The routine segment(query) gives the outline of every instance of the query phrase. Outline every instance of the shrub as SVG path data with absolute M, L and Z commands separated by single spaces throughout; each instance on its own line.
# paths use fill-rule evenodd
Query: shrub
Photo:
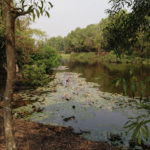
M 49 82 L 49 75 L 47 75 L 51 72 L 52 68 L 58 66 L 59 64 L 60 57 L 59 56 L 55 50 L 50 48 L 49 46 L 46 46 L 41 49 L 41 50 L 37 52 L 32 52 L 34 53 L 30 54 L 30 59 L 28 64 L 24 65 L 22 72 L 23 76 L 25 80 L 28 84 L 37 86 L 41 86 Z
M 46 73 L 45 68 L 46 70 L 46 66 L 43 64 L 39 65 L 35 64 L 33 65 L 25 65 L 23 69 L 23 76 L 26 81 L 29 85 L 40 86 L 44 85 L 45 84 L 49 81 L 49 77 Z
M 45 46 L 45 47 L 40 50 L 40 51 L 32 53 L 30 56 L 30 64 L 36 64 L 38 65 L 43 64 L 45 65 L 46 73 L 50 73 L 50 72 L 52 68 L 57 66 L 59 65 L 60 57 L 55 50 L 50 48 L 49 46 Z

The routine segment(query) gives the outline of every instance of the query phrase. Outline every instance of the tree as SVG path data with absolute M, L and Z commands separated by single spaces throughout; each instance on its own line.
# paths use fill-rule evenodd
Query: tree
M 62 51 L 64 51 L 64 38 L 60 36 L 56 37 L 55 37 L 48 39 L 47 44 L 48 42 L 49 46 L 61 52 Z
M 4 70 L 4 65 L 6 61 L 5 52 L 5 45 L 4 30 L 4 25 L 2 23 L 2 19 L 0 16 L 0 93 L 4 93 L 3 92 L 4 88 L 3 88 L 5 83 L 6 73 L 5 68 Z M 1 95 L 2 96 L 1 94 L 0 94 L 0 99 L 2 99 Z
M 145 49 L 147 49 L 148 44 L 146 44 L 145 36 L 142 36 L 143 32 L 145 34 L 150 31 L 150 23 L 149 19 L 150 13 L 150 1 L 148 0 L 111 0 L 109 1 L 112 5 L 111 10 L 107 10 L 110 15 L 110 19 L 112 20 L 106 28 L 104 33 L 110 36 L 105 36 L 108 42 L 108 44 L 114 51 L 115 49 L 117 53 L 119 53 L 123 50 L 124 52 L 125 50 L 130 54 L 134 52 L 132 51 L 136 51 L 139 53 L 143 53 L 144 50 Z M 127 7 L 131 8 L 129 13 L 128 13 L 124 11 L 124 14 L 122 9 Z M 145 54 L 140 55 L 144 57 Z M 147 53 L 146 50 L 144 53 Z
M 15 68 L 16 70 L 15 61 L 16 61 L 15 56 L 15 21 L 16 21 L 18 17 L 26 15 L 28 15 L 34 19 L 37 17 L 38 19 L 40 16 L 41 15 L 45 15 L 49 17 L 49 11 L 52 6 L 52 5 L 49 1 L 43 0 L 31 0 L 27 1 L 23 0 L 15 0 L 17 1 L 11 0 L 1 0 L 0 3 L 2 15 L 5 16 L 5 36 L 6 44 L 7 72 L 7 77 L 5 90 L 4 95 L 4 123 L 5 131 L 6 149 L 9 150 L 17 150 L 13 132 L 12 119 L 11 100 L 12 102 L 13 96 L 12 98 L 14 84 L 15 80 L 15 72 L 16 74 Z M 4 16 L 3 19 L 4 21 Z
M 105 40 L 105 47 L 103 48 L 110 50 L 114 50 L 118 52 L 116 53 L 120 53 L 118 54 L 124 53 L 127 49 L 128 51 L 132 42 L 132 40 L 127 32 L 127 28 L 124 24 L 129 21 L 130 14 L 123 10 L 120 10 L 120 11 L 112 16 L 109 17 L 109 21 L 103 30 L 103 36 Z
M 29 61 L 29 57 L 30 55 L 33 51 L 37 51 L 39 48 L 39 41 L 40 43 L 41 39 L 46 39 L 46 33 L 38 29 L 33 29 L 29 28 L 29 27 L 31 20 L 29 20 L 29 17 L 24 17 L 22 18 L 17 20 L 16 25 L 16 62 L 18 66 L 20 71 L 22 70 L 23 65 L 27 64 Z M 37 38 L 34 38 L 35 37 Z M 40 41 L 39 40 L 40 38 Z
M 132 38 L 134 42 L 132 42 L 131 46 L 135 48 L 138 46 L 138 49 L 140 49 L 142 53 L 141 53 L 143 56 L 143 52 L 144 48 L 147 52 L 147 48 L 149 51 L 150 45 L 149 46 L 150 37 L 150 10 L 150 0 L 109 0 L 112 4 L 112 8 L 108 11 L 110 15 L 114 15 L 120 11 L 120 10 L 126 6 L 131 8 L 131 11 L 129 16 L 128 21 L 123 24 L 126 30 L 123 30 L 124 33 L 128 35 L 128 40 L 129 38 L 131 39 Z M 137 142 L 140 145 L 146 141 L 148 141 L 149 135 L 149 130 L 147 125 L 150 121 L 149 116 L 149 114 L 143 114 L 141 115 L 130 119 L 126 124 L 125 128 L 127 128 L 128 132 L 132 131 L 132 138 L 133 142 Z M 144 93 L 146 89 L 147 89 L 145 85 L 149 82 L 149 78 L 146 78 L 145 82 L 140 83 L 136 83 L 136 78 L 133 77 L 131 84 L 131 90 L 134 97 L 135 92 L 137 92 L 137 87 L 141 89 L 141 100 Z M 149 105 L 145 104 L 138 104 L 139 109 L 145 109 L 149 113 L 150 108 Z M 147 56 L 148 57 L 149 57 L 149 53 L 146 52 Z
M 127 7 L 131 8 L 132 18 L 133 19 L 135 20 L 130 20 L 133 22 L 134 21 L 137 27 L 142 24 L 144 24 L 145 16 L 149 16 L 150 14 L 150 1 L 148 0 L 111 0 L 108 2 L 112 4 L 112 6 L 111 10 L 107 10 L 108 13 L 113 14 L 120 11 L 120 10 L 126 6 Z
M 112 8 L 109 10 L 106 11 L 112 16 L 119 12 L 120 12 L 121 9 L 125 7 L 129 7 L 131 10 L 130 14 L 129 15 L 128 20 L 124 22 L 125 31 L 124 31 L 128 37 L 129 38 L 134 38 L 134 42 L 132 43 L 133 45 L 136 41 L 136 34 L 139 30 L 146 31 L 146 30 L 149 31 L 150 29 L 150 23 L 149 19 L 146 18 L 150 16 L 150 1 L 148 0 L 112 0 L 108 1 L 112 4 Z

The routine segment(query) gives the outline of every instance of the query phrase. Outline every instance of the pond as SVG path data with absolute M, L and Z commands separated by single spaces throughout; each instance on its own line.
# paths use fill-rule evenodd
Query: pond
M 34 91 L 27 91 L 22 93 L 23 99 L 39 100 L 35 103 L 33 103 L 15 110 L 17 114 L 25 113 L 29 112 L 29 115 L 25 118 L 28 119 L 45 124 L 62 125 L 60 126 L 72 127 L 74 131 L 83 137 L 95 141 L 104 141 L 114 145 L 127 148 L 131 146 L 130 141 L 131 133 L 126 134 L 127 131 L 124 127 L 125 123 L 132 117 L 132 118 L 144 115 L 144 119 L 149 119 L 149 112 L 144 109 L 139 109 L 138 107 L 141 103 L 141 99 L 134 99 L 130 97 L 119 94 L 124 92 L 120 87 L 117 89 L 112 81 L 117 78 L 124 77 L 130 80 L 129 72 L 131 67 L 132 68 L 134 75 L 138 79 L 142 81 L 149 75 L 150 67 L 142 66 L 142 68 L 130 65 L 112 64 L 93 64 L 95 65 L 87 64 L 83 64 L 75 62 L 65 63 L 68 68 L 67 70 L 62 70 L 66 67 L 59 67 L 59 69 L 55 71 L 55 76 L 54 80 L 44 87 L 40 87 Z M 132 149 L 145 149 L 141 147 L 138 147 L 134 145 Z M 147 88 L 145 96 L 149 96 L 150 92 Z M 40 113 L 34 112 L 35 109 L 40 111 Z M 150 141 L 146 142 L 147 146 L 150 142 Z M 147 124 L 148 128 L 150 127 L 150 124 Z M 146 104 L 150 102 L 144 102 Z M 148 84 L 145 86 L 149 86 Z
M 147 65 L 131 64 L 122 64 L 104 63 L 92 64 L 86 63 L 74 62 L 70 61 L 72 62 L 65 62 L 64 64 L 68 66 L 69 70 L 69 71 L 79 73 L 81 73 L 84 78 L 89 82 L 94 82 L 99 84 L 99 87 L 101 91 L 113 93 L 118 93 L 123 94 L 124 92 L 123 88 L 123 84 L 121 84 L 117 88 L 115 82 L 119 79 L 125 79 L 127 88 L 128 88 L 127 93 L 128 96 L 132 96 L 132 91 L 131 87 L 132 81 L 134 85 L 134 83 L 138 83 L 134 93 L 136 97 L 137 96 L 141 96 L 141 89 L 143 89 L 143 96 L 145 97 L 149 97 L 150 95 L 150 65 L 145 66 Z M 149 82 L 145 81 L 149 79 Z M 131 74 L 132 72 L 132 76 Z

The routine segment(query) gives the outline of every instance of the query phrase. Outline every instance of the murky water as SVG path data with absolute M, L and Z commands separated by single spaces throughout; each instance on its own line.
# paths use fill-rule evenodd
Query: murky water
M 131 79 L 129 73 L 132 68 L 134 75 L 138 81 L 142 81 L 150 75 L 150 67 L 138 66 L 114 64 L 109 65 L 95 64 L 95 65 L 75 63 L 66 63 L 69 69 L 64 71 L 56 71 L 56 75 L 55 80 L 51 82 L 49 86 L 37 89 L 36 93 L 39 91 L 47 92 L 36 97 L 35 99 L 40 98 L 39 102 L 33 104 L 16 111 L 32 111 L 32 108 L 36 108 L 40 107 L 44 110 L 39 113 L 34 113 L 27 117 L 31 120 L 42 123 L 47 124 L 51 124 L 72 127 L 76 133 L 78 133 L 85 138 L 96 141 L 106 141 L 112 144 L 119 146 L 129 146 L 130 134 L 126 135 L 124 127 L 125 123 L 129 120 L 130 117 L 134 117 L 139 116 L 143 114 L 148 114 L 148 113 L 145 109 L 139 110 L 137 107 L 138 103 L 140 103 L 140 100 L 133 99 L 116 94 L 110 94 L 113 93 L 123 93 L 122 87 L 116 88 L 112 80 L 123 77 L 127 79 L 129 85 Z M 51 85 L 56 85 L 55 89 L 51 93 L 46 91 L 51 91 Z M 150 92 L 148 88 L 146 91 L 145 96 L 149 96 Z M 32 94 L 25 98 L 32 97 Z M 146 87 L 150 87 L 149 86 L 146 82 Z M 137 147 L 141 150 L 143 148 Z M 147 125 L 150 127 L 150 124 Z M 143 119 L 147 119 L 146 117 Z
M 38 114 L 32 116 L 32 120 L 40 122 L 40 123 L 49 124 L 59 125 L 69 127 L 69 126 L 73 128 L 75 133 L 78 133 L 85 138 L 95 141 L 108 141 L 109 137 L 110 139 L 112 134 L 113 135 L 121 137 L 119 141 L 116 139 L 113 144 L 124 145 L 128 146 L 128 141 L 130 137 L 125 135 L 124 129 L 124 125 L 128 120 L 128 118 L 132 116 L 133 117 L 140 113 L 136 110 L 125 109 L 119 110 L 115 110 L 111 111 L 107 109 L 101 109 L 94 106 L 90 106 L 90 104 L 88 107 L 81 103 L 72 101 L 70 101 L 66 103 L 62 103 L 46 106 L 42 114 L 36 115 Z
M 68 66 L 69 67 L 69 71 L 74 72 L 81 73 L 84 78 L 89 82 L 94 82 L 99 84 L 99 87 L 101 91 L 113 93 L 118 93 L 123 94 L 124 92 L 123 85 L 127 86 L 127 95 L 129 96 L 133 96 L 132 89 L 131 84 L 132 86 L 135 82 L 136 84 L 136 86 L 134 91 L 135 96 L 141 96 L 141 91 L 143 91 L 143 97 L 150 97 L 150 65 L 148 66 L 136 64 L 93 64 L 74 62 L 65 62 L 64 64 Z M 125 84 L 121 83 L 117 88 L 115 82 L 119 79 L 125 79 L 126 83 Z

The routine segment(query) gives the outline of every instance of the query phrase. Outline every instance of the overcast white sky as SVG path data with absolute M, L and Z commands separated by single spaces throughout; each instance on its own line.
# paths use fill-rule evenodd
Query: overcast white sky
M 105 12 L 105 10 L 109 8 L 108 0 L 53 0 L 51 1 L 54 6 L 51 10 L 51 16 L 50 18 L 44 17 L 42 17 L 39 19 L 34 23 L 33 23 L 31 27 L 35 28 L 40 29 L 46 32 L 49 37 L 57 36 L 59 35 L 63 36 L 67 35 L 70 31 L 75 29 L 77 27 L 84 27 L 90 24 L 98 23 L 101 19 L 107 16 Z

